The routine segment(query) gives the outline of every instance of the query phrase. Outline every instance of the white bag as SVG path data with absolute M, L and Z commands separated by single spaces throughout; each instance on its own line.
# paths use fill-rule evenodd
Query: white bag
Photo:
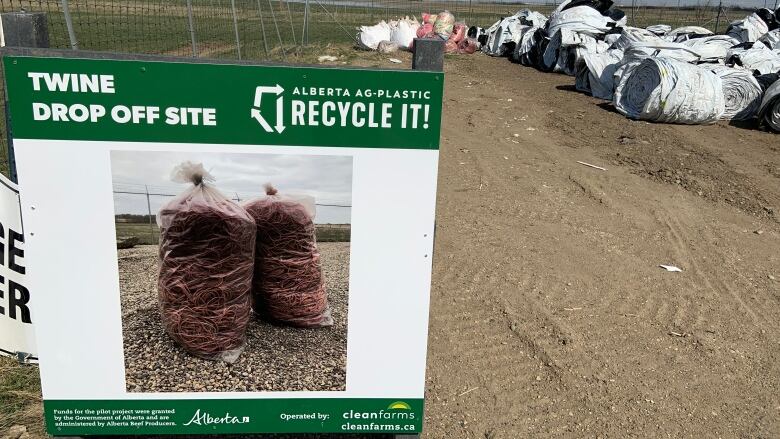
M 742 19 L 732 22 L 727 29 L 726 34 L 736 39 L 741 43 L 748 42 L 754 42 L 756 41 L 769 31 L 767 24 L 760 18 L 758 14 L 754 13 Z
M 725 104 L 725 110 L 721 118 L 728 120 L 746 120 L 755 116 L 759 109 L 763 92 L 758 82 L 749 70 L 739 69 L 723 66 L 716 66 L 711 69 L 720 78 L 722 82 Z
M 681 43 L 697 52 L 700 56 L 699 62 L 723 62 L 726 58 L 729 50 L 734 46 L 740 44 L 739 40 L 727 35 L 713 35 L 713 36 L 691 39 Z
M 381 21 L 379 23 L 373 26 L 360 26 L 360 32 L 358 35 L 358 39 L 360 47 L 369 50 L 377 50 L 378 44 L 382 41 L 391 40 L 391 29 L 388 23 Z
M 759 117 L 762 122 L 775 132 L 780 132 L 780 81 L 776 81 L 765 93 L 759 112 Z
M 412 45 L 418 29 L 420 25 L 415 19 L 409 19 L 408 17 L 398 21 L 395 26 L 391 26 L 391 34 L 390 41 L 396 43 L 401 50 L 409 50 Z
M 713 123 L 721 117 L 725 110 L 725 104 L 721 79 L 711 71 L 698 66 L 667 58 L 648 58 L 621 79 L 622 85 L 615 93 L 614 104 L 618 111 L 630 118 L 650 121 L 689 124 L 700 124 Z
M 623 52 L 619 50 L 610 50 L 605 53 L 587 53 L 577 62 L 576 89 L 589 93 L 594 97 L 611 101 L 613 98 L 615 81 L 614 76 L 618 68 L 623 57 Z

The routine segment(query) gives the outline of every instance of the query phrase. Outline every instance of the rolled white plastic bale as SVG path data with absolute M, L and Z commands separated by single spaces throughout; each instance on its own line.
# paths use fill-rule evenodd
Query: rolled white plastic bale
M 684 26 L 675 29 L 669 32 L 665 37 L 670 41 L 674 41 L 678 42 L 688 40 L 693 35 L 713 35 L 714 33 L 710 30 L 702 27 L 696 26 Z
M 665 58 L 646 58 L 632 71 L 621 79 L 623 85 L 615 91 L 614 104 L 618 111 L 630 118 L 634 119 L 683 124 L 706 124 L 716 122 L 725 111 L 722 83 L 719 77 L 709 70 L 683 62 Z
M 633 27 L 624 27 L 618 38 L 611 46 L 612 49 L 624 50 L 630 46 L 637 43 L 661 44 L 666 42 L 649 30 Z
M 560 55 L 561 43 L 561 33 L 559 30 L 549 39 L 544 51 L 540 60 L 542 70 L 550 72 L 560 72 L 561 68 L 558 64 L 558 59 Z
M 624 53 L 627 58 L 638 58 L 642 59 L 650 57 L 668 58 L 688 63 L 698 63 L 701 59 L 701 55 L 694 49 L 682 43 L 666 42 L 657 43 L 647 42 L 636 42 L 623 49 Z
M 618 22 L 615 21 L 609 17 L 603 15 L 595 9 L 589 6 L 577 6 L 564 10 L 561 9 L 566 4 L 561 4 L 550 16 L 548 20 L 547 27 L 549 35 L 553 35 L 561 29 L 565 27 L 578 32 L 587 33 L 595 36 L 603 34 L 611 29 L 615 26 L 624 24 L 625 18 Z
M 386 41 L 391 40 L 391 28 L 389 24 L 384 21 L 380 21 L 378 24 L 371 26 L 361 26 L 359 29 L 358 39 L 360 47 L 369 50 L 377 50 L 378 46 L 381 41 Z
M 759 120 L 775 132 L 780 132 L 780 81 L 776 81 L 766 92 L 760 107 L 759 114 Z
M 576 76 L 578 63 L 587 55 L 594 55 L 606 53 L 609 46 L 602 41 L 600 41 L 586 35 L 582 35 L 583 39 L 580 43 L 566 46 L 561 51 L 559 62 L 562 65 L 564 73 L 571 76 Z
M 750 49 L 734 48 L 728 52 L 726 61 L 727 63 L 739 65 L 751 71 L 758 72 L 761 74 L 768 74 L 780 72 L 780 56 L 776 51 L 770 50 L 767 46 L 760 42 L 756 42 Z
M 725 110 L 721 118 L 728 120 L 746 120 L 755 117 L 760 107 L 763 92 L 759 83 L 749 70 L 741 69 L 737 69 L 724 66 L 718 66 L 711 69 L 721 79 L 725 104 Z
M 767 25 L 756 12 L 742 19 L 732 22 L 727 29 L 726 34 L 736 39 L 741 43 L 748 42 L 755 42 L 770 30 Z
M 769 48 L 773 50 L 780 49 L 780 29 L 775 29 L 763 35 L 758 41 L 762 42 L 765 45 Z
M 668 34 L 672 30 L 671 26 L 667 25 L 659 24 L 657 25 L 652 25 L 647 27 L 646 30 L 656 35 L 657 36 L 664 36 Z
M 729 50 L 734 46 L 740 44 L 738 40 L 727 35 L 714 35 L 712 36 L 692 39 L 681 43 L 696 51 L 700 56 L 700 62 L 722 62 L 727 56 Z
M 614 75 L 623 56 L 622 51 L 616 50 L 611 50 L 605 53 L 587 53 L 577 62 L 575 86 L 579 90 L 589 93 L 594 97 L 611 101 L 613 99 L 614 87 Z

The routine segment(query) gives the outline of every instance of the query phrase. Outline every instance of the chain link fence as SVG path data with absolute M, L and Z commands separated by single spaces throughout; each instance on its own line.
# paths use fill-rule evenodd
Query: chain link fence
M 115 207 L 123 206 L 115 215 L 115 226 L 117 241 L 121 243 L 131 238 L 133 243 L 140 244 L 158 244 L 160 232 L 156 222 L 155 215 L 164 204 L 168 202 L 180 192 L 181 188 L 173 186 L 160 186 L 132 183 L 113 183 L 113 192 Z M 316 239 L 320 242 L 349 242 L 351 237 L 351 225 L 348 218 L 351 218 L 351 202 L 344 200 L 317 200 L 316 206 L 315 227 Z M 234 201 L 239 203 L 256 197 L 260 194 L 220 188 L 220 192 Z
M 420 16 L 420 12 L 448 10 L 454 13 L 457 20 L 484 27 L 523 8 L 532 8 L 548 15 L 560 0 L 538 0 L 529 4 L 474 0 L 119 0 L 0 0 L 0 12 L 42 12 L 46 14 L 51 48 L 89 50 L 206 58 L 268 60 L 291 62 L 307 61 L 300 54 L 319 51 L 325 45 L 353 45 L 358 26 L 405 16 Z M 719 1 L 701 0 L 696 6 L 686 6 L 679 0 L 623 0 L 615 3 L 627 13 L 629 25 L 643 27 L 653 24 L 667 24 L 673 26 L 700 25 L 721 33 L 731 21 L 742 18 L 753 8 L 723 7 Z M 8 176 L 8 156 L 7 139 L 4 134 L 0 139 L 0 172 Z M 0 105 L 0 125 L 5 123 L 4 108 Z M 767 7 L 774 7 L 778 0 L 764 0 Z

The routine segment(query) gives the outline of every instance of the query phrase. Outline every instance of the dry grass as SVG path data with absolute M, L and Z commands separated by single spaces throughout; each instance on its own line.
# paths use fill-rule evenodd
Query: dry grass
M 30 433 L 33 437 L 45 437 L 43 420 L 40 382 L 38 366 L 32 365 L 21 365 L 13 359 L 0 357 L 0 436 L 13 425 L 21 424 L 27 426 Z

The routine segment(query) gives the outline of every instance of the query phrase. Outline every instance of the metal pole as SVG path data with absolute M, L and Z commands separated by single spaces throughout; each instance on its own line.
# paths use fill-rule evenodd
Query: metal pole
M 263 42 L 266 59 L 267 58 L 269 57 L 268 43 L 267 45 L 266 35 L 263 18 L 260 0 L 257 0 L 257 3 L 259 16 L 261 28 L 261 31 L 263 35 Z
M 279 29 L 277 20 L 276 19 L 272 4 L 271 5 L 271 0 L 268 0 L 269 5 L 269 9 L 271 13 L 278 39 L 280 47 L 282 52 L 284 62 L 285 60 L 286 62 L 286 51 L 284 48 L 284 46 Z
M 719 29 L 719 25 L 721 16 L 722 8 L 722 0 L 719 3 L 716 20 L 715 33 L 718 33 Z
M 149 222 L 150 236 L 152 240 L 153 242 L 155 238 L 154 227 L 152 221 L 152 216 L 150 204 L 150 196 L 148 188 L 148 185 L 145 185 L 145 189 L 147 202 L 148 214 Z
M 632 26 L 636 26 L 635 13 L 635 0 L 632 0 L 631 11 L 631 19 L 632 23 L 631 24 Z
M 292 36 L 294 45 L 298 46 L 297 45 L 297 42 L 295 33 L 294 29 L 293 18 L 291 11 L 290 4 L 289 0 L 286 2 L 288 14 L 290 22 Z
M 231 7 L 232 11 L 233 23 L 235 33 L 236 45 L 238 57 L 239 61 L 242 59 L 241 54 L 240 41 L 237 20 L 237 16 L 235 4 L 235 0 L 231 0 Z
M 194 24 L 192 4 L 191 0 L 187 0 L 188 19 L 189 23 L 189 29 L 191 38 L 192 50 L 192 57 L 198 57 L 197 49 L 196 36 Z
M 4 92 L 5 96 L 4 102 L 5 110 L 5 118 L 7 139 L 8 155 L 8 167 L 10 180 L 18 184 L 17 170 L 16 169 L 15 156 L 13 142 L 12 127 L 10 115 L 7 88 Z
M 62 5 L 63 13 L 66 25 L 71 46 L 72 50 L 79 50 L 78 44 L 73 26 L 71 15 L 69 9 L 68 0 L 62 0 Z
M 309 0 L 305 0 L 304 17 L 303 32 L 302 41 L 302 45 L 308 45 L 309 37 L 309 15 L 310 11 L 309 4 Z

